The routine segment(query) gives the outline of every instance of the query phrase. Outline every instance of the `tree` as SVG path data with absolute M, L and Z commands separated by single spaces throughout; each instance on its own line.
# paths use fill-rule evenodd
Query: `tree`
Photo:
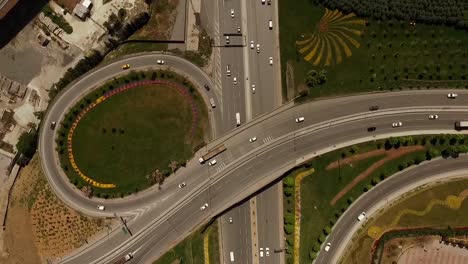
M 173 173 L 177 170 L 179 166 L 177 161 L 171 161 L 169 165 L 170 170 L 171 168 L 172 173 Z
M 288 176 L 284 178 L 283 183 L 284 187 L 294 187 L 295 181 L 294 183 L 294 178 L 292 176 Z
M 327 235 L 331 233 L 331 227 L 330 226 L 326 226 L 323 230 L 323 232 L 326 236 Z
M 91 186 L 87 185 L 86 185 L 82 187 L 81 190 L 83 193 L 87 198 L 91 198 L 92 196 L 92 190 Z
M 284 228 L 285 233 L 288 234 L 288 235 L 293 233 L 294 231 L 294 226 L 289 224 L 287 225 L 285 225 Z
M 309 251 L 309 256 L 310 260 L 312 260 L 316 259 L 317 255 L 317 253 L 312 251 L 310 253 Z
M 152 184 L 159 183 L 157 184 L 162 185 L 165 179 L 165 177 L 163 173 L 157 169 L 156 170 L 151 173 L 151 174 L 146 177 L 148 181 Z
M 295 220 L 295 217 L 293 213 L 286 212 L 284 215 L 284 220 L 285 224 L 294 224 Z
M 311 88 L 316 86 L 324 84 L 327 80 L 326 73 L 327 75 L 327 71 L 325 70 L 320 70 L 318 71 L 314 70 L 310 70 L 306 75 L 305 82 L 307 86 Z
M 293 194 L 293 188 L 289 187 L 285 187 L 283 191 L 284 191 L 285 196 L 289 197 L 290 196 Z
M 19 138 L 18 142 L 16 145 L 18 152 L 22 154 L 26 157 L 30 159 L 32 158 L 36 150 L 37 146 L 38 135 L 36 130 L 32 128 L 31 132 L 27 133 L 28 132 L 23 132 Z

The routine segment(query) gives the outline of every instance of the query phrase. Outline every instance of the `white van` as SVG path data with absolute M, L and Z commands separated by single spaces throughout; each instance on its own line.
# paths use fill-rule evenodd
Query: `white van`
M 230 253 L 230 260 L 233 264 L 234 260 L 234 253 L 232 250 Z
M 215 103 L 213 98 L 208 99 L 210 100 L 211 107 L 214 108 L 216 107 Z
M 269 29 L 272 30 L 273 28 L 273 24 L 272 20 L 269 20 L 268 25 Z
M 240 118 L 240 113 L 236 113 L 236 124 L 238 127 L 241 123 Z

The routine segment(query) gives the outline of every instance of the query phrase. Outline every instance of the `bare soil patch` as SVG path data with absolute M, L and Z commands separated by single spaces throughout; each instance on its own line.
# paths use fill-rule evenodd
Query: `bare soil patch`
M 383 150 L 376 150 L 352 156 L 339 161 L 342 164 L 347 164 L 379 155 L 386 154 L 386 157 L 378 161 L 356 177 L 347 185 L 331 200 L 330 204 L 333 205 L 342 197 L 364 179 L 378 168 L 385 164 L 387 162 L 391 160 L 395 159 L 412 152 L 418 151 L 424 149 L 424 146 L 417 145 L 415 146 L 401 147 L 397 149 Z M 338 167 L 338 161 L 335 161 L 327 166 L 326 170 Z
M 89 218 L 65 206 L 55 195 L 50 188 L 42 172 L 38 158 L 34 158 L 29 165 L 21 171 L 13 188 L 12 198 L 10 202 L 5 234 L 5 248 L 9 252 L 9 256 L 4 263 L 33 264 L 39 263 L 62 256 L 81 246 L 89 238 L 110 224 L 108 220 Z
M 455 264 L 459 264 L 468 263 L 468 250 L 457 247 L 452 245 L 448 245 L 441 243 L 439 237 L 423 237 L 418 240 L 401 247 L 396 246 L 393 247 L 396 252 L 401 251 L 393 260 L 389 260 L 381 263 L 391 263 L 396 260 L 398 264 L 411 264 L 415 263 L 434 264 L 446 263 Z
M 140 30 L 133 38 L 143 39 L 160 40 L 169 40 L 171 37 L 172 31 L 177 15 L 177 7 L 179 3 L 179 0 L 157 0 L 159 1 L 154 1 L 151 7 L 151 17 L 147 25 Z

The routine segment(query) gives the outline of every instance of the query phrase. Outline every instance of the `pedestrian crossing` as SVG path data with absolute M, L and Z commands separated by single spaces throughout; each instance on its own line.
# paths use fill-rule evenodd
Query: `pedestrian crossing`
M 263 143 L 265 144 L 273 140 L 273 137 L 272 136 L 268 136 L 263 139 Z
M 224 162 L 220 162 L 219 165 L 216 166 L 215 171 L 218 172 L 219 172 L 226 168 L 227 166 Z

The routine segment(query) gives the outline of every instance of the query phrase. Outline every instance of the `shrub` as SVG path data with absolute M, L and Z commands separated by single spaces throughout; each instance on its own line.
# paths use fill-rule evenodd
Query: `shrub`
M 331 233 L 331 227 L 330 226 L 326 226 L 323 230 L 323 232 L 326 236 L 327 235 Z
M 294 231 L 294 226 L 289 224 L 288 224 L 284 226 L 284 230 L 287 235 L 292 234 Z
M 294 224 L 295 218 L 294 214 L 292 213 L 287 212 L 285 213 L 284 214 L 284 220 L 285 224 Z
M 286 187 L 294 187 L 295 182 L 293 177 L 292 176 L 288 176 L 284 178 L 283 182 L 283 186 Z
M 294 191 L 293 188 L 289 187 L 285 187 L 283 191 L 284 191 L 284 195 L 288 197 L 292 195 Z
M 317 256 L 317 253 L 312 251 L 310 252 L 309 253 L 309 258 L 310 260 L 314 260 Z

